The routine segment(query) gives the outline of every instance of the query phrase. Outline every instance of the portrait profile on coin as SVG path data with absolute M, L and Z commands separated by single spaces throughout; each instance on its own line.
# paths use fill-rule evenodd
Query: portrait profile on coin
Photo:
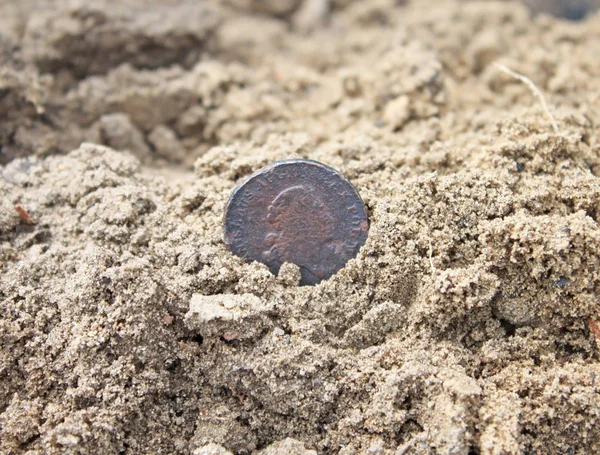
M 248 261 L 258 261 L 267 265 L 273 274 L 277 274 L 282 264 L 286 262 L 296 264 L 300 269 L 302 285 L 312 285 L 331 277 L 356 255 L 366 240 L 368 232 L 367 210 L 356 189 L 336 170 L 315 161 L 297 159 L 273 163 L 255 173 L 245 182 L 234 190 L 226 208 L 224 221 L 225 241 L 230 251 Z

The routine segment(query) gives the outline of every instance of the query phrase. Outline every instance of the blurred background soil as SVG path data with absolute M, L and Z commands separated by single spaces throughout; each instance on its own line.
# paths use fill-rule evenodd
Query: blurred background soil
M 600 227 L 600 38 L 600 15 L 595 1 L 322 0 L 23 0 L 0 0 L 0 450 L 1 454 L 386 455 L 421 454 L 600 454 Z M 370 237 L 358 257 L 334 277 L 316 287 L 298 287 L 298 269 L 287 265 L 276 278 L 262 264 L 246 264 L 225 249 L 220 223 L 230 191 L 254 171 L 274 160 L 297 157 L 316 159 L 340 170 L 357 186 L 370 211 Z M 529 77 L 546 96 L 558 132 L 527 85 L 498 70 L 495 61 Z

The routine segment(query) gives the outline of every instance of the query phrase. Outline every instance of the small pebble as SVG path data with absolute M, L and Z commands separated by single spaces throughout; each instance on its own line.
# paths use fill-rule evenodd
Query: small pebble
M 562 276 L 559 279 L 554 282 L 555 286 L 559 287 L 560 288 L 564 288 L 568 286 L 569 282 L 569 281 L 566 277 Z

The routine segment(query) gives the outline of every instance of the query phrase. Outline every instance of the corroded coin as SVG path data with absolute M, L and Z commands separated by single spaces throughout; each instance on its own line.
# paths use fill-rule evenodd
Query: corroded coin
M 356 255 L 366 240 L 368 232 L 368 221 L 366 207 L 354 186 L 333 168 L 312 160 L 296 159 L 276 162 L 264 167 L 235 189 L 226 207 L 224 220 L 225 242 L 233 253 L 248 261 L 258 261 L 267 265 L 273 274 L 277 274 L 282 264 L 287 262 L 295 264 L 301 269 L 301 285 L 313 285 L 332 276 Z

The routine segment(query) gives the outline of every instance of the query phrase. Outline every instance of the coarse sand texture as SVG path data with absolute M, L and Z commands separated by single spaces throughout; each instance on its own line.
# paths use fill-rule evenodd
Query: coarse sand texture
M 439 0 L 0 0 L 0 455 L 546 455 L 600 455 L 600 13 L 576 22 L 533 12 L 520 2 Z M 369 212 L 369 235 L 358 255 L 333 277 L 314 286 L 299 286 L 300 269 L 286 262 L 275 277 L 265 265 L 245 262 L 227 250 L 223 237 L 223 213 L 232 190 L 259 169 L 276 160 L 313 159 L 339 170 L 357 189 Z

